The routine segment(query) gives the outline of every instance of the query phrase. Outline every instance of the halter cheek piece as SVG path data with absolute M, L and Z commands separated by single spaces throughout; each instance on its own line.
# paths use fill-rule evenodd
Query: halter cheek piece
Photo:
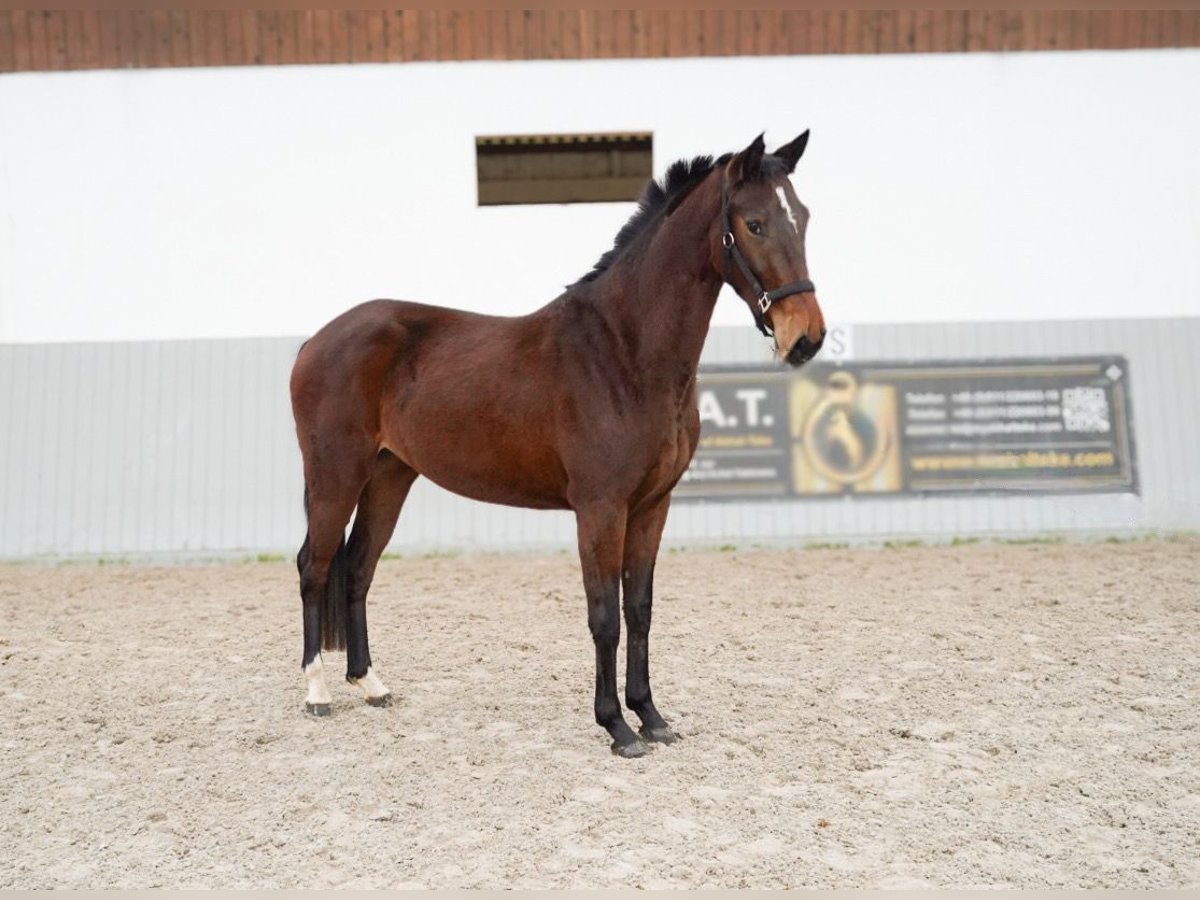
M 729 205 L 729 192 L 727 178 L 722 178 L 722 242 L 726 259 L 733 259 L 757 300 L 751 307 L 758 328 L 767 337 L 775 336 L 766 319 L 766 313 L 774 302 L 793 294 L 808 292 L 815 292 L 815 285 L 809 280 L 798 280 L 769 291 L 765 290 L 736 244 Z M 725 281 L 732 284 L 726 272 Z

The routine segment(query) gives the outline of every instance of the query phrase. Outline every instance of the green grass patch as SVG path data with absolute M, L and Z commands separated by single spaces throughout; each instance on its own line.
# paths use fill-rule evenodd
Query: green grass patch
M 923 540 L 917 539 L 909 540 L 889 540 L 884 542 L 883 546 L 887 549 L 904 549 L 922 547 L 926 546 Z
M 1037 536 L 1014 538 L 1007 538 L 999 539 L 999 543 L 1010 545 L 1053 545 L 1065 543 L 1066 537 L 1062 535 L 1046 535 L 1044 536 Z

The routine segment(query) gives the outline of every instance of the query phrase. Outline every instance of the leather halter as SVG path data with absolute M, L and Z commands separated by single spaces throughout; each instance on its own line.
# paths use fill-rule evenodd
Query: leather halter
M 788 283 L 769 291 L 765 289 L 750 267 L 744 256 L 736 245 L 729 206 L 729 190 L 727 177 L 722 174 L 722 242 L 727 260 L 732 259 L 747 282 L 756 299 L 751 308 L 757 327 L 766 337 L 774 337 L 773 331 L 766 319 L 766 313 L 774 302 L 793 294 L 808 292 L 815 292 L 815 286 L 811 280 L 803 279 Z M 733 284 L 726 271 L 723 275 L 727 283 Z

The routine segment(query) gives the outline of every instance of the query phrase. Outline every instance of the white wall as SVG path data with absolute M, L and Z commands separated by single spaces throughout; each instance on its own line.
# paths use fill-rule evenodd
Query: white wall
M 738 149 L 764 128 L 772 146 L 811 126 L 814 135 L 794 182 L 813 212 L 808 257 L 832 323 L 1195 315 L 1200 309 L 1200 50 L 640 61 L 427 64 L 20 74 L 0 76 L 0 342 L 152 339 L 309 333 L 342 309 L 365 298 L 391 296 L 500 312 L 522 312 L 543 304 L 592 265 L 632 210 L 632 204 L 476 208 L 473 137 L 487 133 L 653 130 L 656 171 L 681 156 Z M 745 309 L 728 297 L 719 304 L 715 322 L 750 325 Z

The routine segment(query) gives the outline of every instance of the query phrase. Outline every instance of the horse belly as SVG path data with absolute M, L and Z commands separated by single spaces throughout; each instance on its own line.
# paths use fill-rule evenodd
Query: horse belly
M 396 437 L 391 440 L 384 436 L 384 446 L 419 473 L 445 489 L 468 498 L 490 503 L 539 509 L 566 509 L 566 479 L 556 454 L 537 440 L 535 434 L 511 426 L 501 429 L 487 427 L 487 422 L 448 423 L 444 414 L 425 421 L 407 418 L 395 423 Z

